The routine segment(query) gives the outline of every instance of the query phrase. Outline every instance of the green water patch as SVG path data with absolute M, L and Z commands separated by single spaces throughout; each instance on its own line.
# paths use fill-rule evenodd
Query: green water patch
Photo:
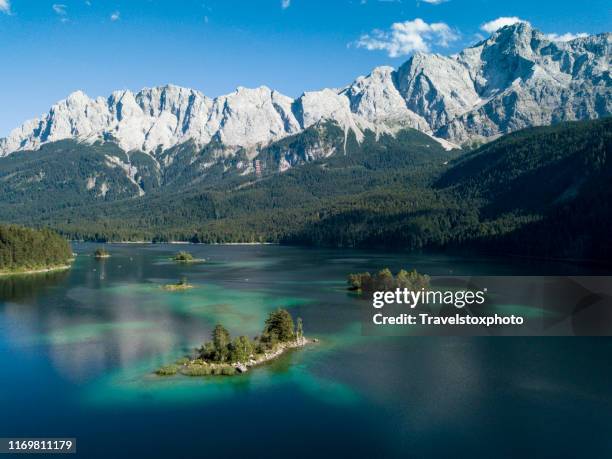
M 170 336 L 164 337 L 163 329 L 154 322 L 124 322 L 115 324 L 104 323 L 79 325 L 54 332 L 46 339 L 53 344 L 71 344 L 100 338 L 109 333 L 137 333 L 144 332 L 144 336 L 155 340 L 155 347 L 166 351 L 128 363 L 105 374 L 84 386 L 80 395 L 85 403 L 106 407 L 156 403 L 173 405 L 194 403 L 210 403 L 229 399 L 245 392 L 261 391 L 281 386 L 289 386 L 325 404 L 354 404 L 368 397 L 352 388 L 349 383 L 338 382 L 332 375 L 318 374 L 316 370 L 320 359 L 335 360 L 338 352 L 357 344 L 362 344 L 364 340 L 381 339 L 361 336 L 361 324 L 357 322 L 348 323 L 339 333 L 322 333 L 315 335 L 319 342 L 298 350 L 293 350 L 271 362 L 252 369 L 247 374 L 228 377 L 219 376 L 191 377 L 181 375 L 161 377 L 154 374 L 155 369 L 164 364 L 172 362 L 185 355 L 186 350 L 193 349 L 202 343 L 191 342 L 187 345 L 179 343 Z M 262 322 L 246 315 L 242 318 L 235 318 L 237 303 L 211 303 L 206 313 L 212 316 L 230 318 L 234 321 L 248 320 L 254 322 L 259 329 Z M 116 288 L 115 295 L 125 290 L 134 295 L 134 290 L 148 292 L 150 287 L 141 285 L 123 285 Z M 268 304 L 263 301 L 256 308 L 271 308 L 274 304 Z M 192 314 L 195 306 L 173 305 L 180 308 L 187 307 Z M 337 365 L 343 365 L 340 358 Z M 239 296 L 240 301 L 247 300 Z
M 222 376 L 192 377 L 181 375 L 162 377 L 154 374 L 155 369 L 164 364 L 175 361 L 185 355 L 184 350 L 176 347 L 168 352 L 134 362 L 127 366 L 108 373 L 85 388 L 83 396 L 88 403 L 106 406 L 155 403 L 170 404 L 187 404 L 195 402 L 215 402 L 221 399 L 228 399 L 246 391 L 260 391 L 283 385 L 288 385 L 324 403 L 333 404 L 349 404 L 356 403 L 368 394 L 360 394 L 348 385 L 337 381 L 330 377 L 321 375 L 313 371 L 320 359 L 334 359 L 337 352 L 354 345 L 363 343 L 364 339 L 381 339 L 362 336 L 360 323 L 349 323 L 340 333 L 328 334 L 322 333 L 316 335 L 318 342 L 301 349 L 292 350 L 273 361 L 251 369 L 246 374 L 226 377 Z M 201 343 L 193 343 L 193 348 Z
M 181 404 L 216 402 L 220 400 L 229 399 L 245 392 L 261 391 L 280 386 L 290 386 L 322 402 L 330 404 L 348 404 L 357 403 L 362 397 L 347 385 L 333 380 L 315 375 L 310 370 L 311 365 L 319 356 L 315 344 L 312 347 L 293 351 L 272 362 L 252 369 L 246 374 L 234 376 L 222 376 L 190 377 L 181 375 L 162 377 L 153 374 L 151 370 L 158 363 L 179 356 L 175 353 L 168 354 L 164 357 L 141 361 L 125 369 L 118 370 L 99 379 L 95 383 L 88 385 L 83 394 L 84 402 L 107 407 L 130 404 L 167 404 L 175 406 Z
M 230 289 L 214 284 L 200 284 L 194 283 L 194 288 L 182 291 L 165 291 L 160 287 L 161 283 L 121 284 L 108 287 L 96 292 L 98 302 L 107 304 L 120 303 L 130 304 L 144 312 L 155 312 L 175 314 L 203 319 L 211 324 L 222 323 L 233 335 L 246 334 L 250 336 L 259 332 L 269 312 L 281 307 L 290 309 L 295 306 L 310 304 L 313 300 L 304 297 L 276 295 L 260 291 Z
M 210 263 L 213 266 L 228 268 L 251 269 L 255 268 L 256 269 L 264 268 L 272 266 L 280 261 L 272 258 L 265 258 L 267 259 L 245 260 L 234 260 L 228 261 L 218 260 L 212 259 Z
M 129 321 L 123 322 L 88 323 L 62 327 L 38 336 L 34 338 L 34 342 L 56 345 L 62 345 L 75 344 L 99 340 L 103 339 L 105 335 L 112 333 L 131 333 L 144 331 L 148 332 L 152 329 L 157 328 L 157 324 L 149 321 Z
M 193 278 L 188 281 L 195 286 L 189 290 L 173 292 L 164 291 L 160 286 L 173 280 L 165 278 L 149 278 L 143 283 L 110 283 L 94 289 L 86 287 L 71 290 L 70 296 L 89 311 L 120 312 L 131 317 L 142 318 L 142 322 L 117 323 L 114 330 L 111 323 L 87 324 L 57 330 L 47 338 L 52 344 L 66 344 L 98 339 L 109 333 L 138 333 L 142 331 L 153 340 L 143 347 L 160 350 L 154 355 L 130 361 L 92 381 L 83 388 L 83 396 L 87 402 L 109 406 L 131 403 L 190 403 L 194 401 L 216 401 L 246 391 L 258 391 L 281 385 L 288 385 L 324 403 L 353 403 L 363 397 L 345 384 L 313 371 L 318 360 L 325 357 L 332 358 L 337 351 L 362 341 L 360 322 L 350 322 L 337 333 L 318 333 L 312 336 L 320 339 L 319 343 L 289 353 L 274 361 L 252 369 L 247 374 L 228 377 L 217 376 L 201 377 L 176 376 L 161 377 L 152 373 L 158 368 L 183 356 L 201 344 L 200 338 L 190 330 L 188 336 L 179 332 L 186 325 L 177 325 L 178 329 L 163 329 L 166 323 L 170 326 L 178 320 L 202 320 L 211 326 L 221 322 L 234 336 L 242 334 L 253 336 L 259 333 L 268 313 L 280 307 L 288 309 L 315 304 L 315 297 L 289 295 L 279 290 L 266 289 L 231 288 Z M 316 281 L 318 293 L 321 289 L 337 290 L 344 286 L 344 281 Z M 204 334 L 209 333 L 205 324 L 202 328 Z M 196 324 L 193 329 L 197 330 L 200 326 Z M 305 323 L 307 335 L 309 326 Z

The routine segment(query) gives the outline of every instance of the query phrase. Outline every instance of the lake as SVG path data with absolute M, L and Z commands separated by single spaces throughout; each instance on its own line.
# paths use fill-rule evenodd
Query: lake
M 425 457 L 433 455 L 492 458 L 541 457 L 612 457 L 612 340 L 607 338 L 393 337 L 361 336 L 360 299 L 346 290 L 346 274 L 368 270 L 410 268 L 432 275 L 610 274 L 610 269 L 564 263 L 489 257 L 248 245 L 107 245 L 112 257 L 101 261 L 91 256 L 98 244 L 74 244 L 77 260 L 69 272 L 0 279 L 0 406 L 0 437 L 77 437 L 78 456 L 88 458 L 281 457 Z M 238 377 L 156 377 L 153 370 L 189 352 L 207 339 L 216 322 L 221 322 L 234 334 L 257 335 L 268 313 L 280 306 L 303 318 L 305 334 L 321 341 Z M 199 264 L 175 264 L 168 257 L 182 248 L 207 261 Z M 164 292 L 159 285 L 177 281 L 184 277 L 197 288 L 181 292 Z

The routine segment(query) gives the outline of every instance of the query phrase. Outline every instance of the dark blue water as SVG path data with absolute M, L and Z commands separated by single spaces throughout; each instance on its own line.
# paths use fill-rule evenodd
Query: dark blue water
M 362 337 L 358 299 L 343 288 L 347 272 L 407 267 L 431 274 L 608 274 L 607 269 L 538 261 L 309 249 L 272 246 L 192 246 L 188 249 L 207 263 L 178 266 L 167 259 L 179 246 L 109 246 L 113 258 L 101 262 L 90 256 L 93 245 L 76 245 L 77 261 L 68 273 L 0 280 L 0 407 L 0 437 L 77 437 L 78 457 L 134 457 L 165 458 L 219 457 L 550 457 L 610 457 L 612 453 L 612 340 L 604 338 L 518 338 Z M 282 305 L 304 320 L 306 334 L 320 338 L 320 344 L 286 355 L 274 363 L 235 378 L 157 378 L 151 372 L 203 342 L 219 320 L 233 333 L 255 335 L 268 312 Z M 158 286 L 185 276 L 197 287 L 189 292 L 163 292 Z

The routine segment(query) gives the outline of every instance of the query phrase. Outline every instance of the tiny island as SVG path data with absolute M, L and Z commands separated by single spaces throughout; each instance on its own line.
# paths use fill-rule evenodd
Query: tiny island
M 295 325 L 291 315 L 286 309 L 279 309 L 270 313 L 261 334 L 253 339 L 246 336 L 239 336 L 232 339 L 228 330 L 222 324 L 217 324 L 211 333 L 211 341 L 204 343 L 200 348 L 196 349 L 194 355 L 181 358 L 172 364 L 161 367 L 155 373 L 159 376 L 169 376 L 180 374 L 187 376 L 201 376 L 218 375 L 229 376 L 247 372 L 249 368 L 274 360 L 290 349 L 300 348 L 310 343 L 317 342 L 316 339 L 309 340 L 304 336 L 302 319 L 298 318 Z
M 189 284 L 186 278 L 181 278 L 178 282 L 169 284 L 162 285 L 161 288 L 166 291 L 182 291 L 194 288 L 193 284 Z
M 430 276 L 418 273 L 416 270 L 409 271 L 402 269 L 394 276 L 390 269 L 386 268 L 374 274 L 367 272 L 361 273 L 349 274 L 348 279 L 348 289 L 360 293 L 365 293 L 370 294 L 376 291 L 392 291 L 398 288 L 402 289 L 406 288 L 414 291 L 424 289 L 428 290 L 430 283 Z
M 206 260 L 196 258 L 190 253 L 186 251 L 181 251 L 177 253 L 170 259 L 178 263 L 198 263 L 203 262 Z
M 35 274 L 69 269 L 74 258 L 69 242 L 58 234 L 48 229 L 33 229 L 15 225 L 0 225 L 0 276 Z
M 111 256 L 109 252 L 106 249 L 102 248 L 97 248 L 94 253 L 94 257 L 97 259 L 103 259 L 108 258 Z

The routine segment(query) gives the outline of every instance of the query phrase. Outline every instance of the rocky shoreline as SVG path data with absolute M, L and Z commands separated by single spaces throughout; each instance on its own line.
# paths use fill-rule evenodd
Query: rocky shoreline
M 249 368 L 269 362 L 279 357 L 287 351 L 291 349 L 300 348 L 319 341 L 316 339 L 311 339 L 304 337 L 302 337 L 292 342 L 284 343 L 279 344 L 277 348 L 273 351 L 265 353 L 258 358 L 252 358 L 245 362 L 238 362 L 232 365 L 240 373 L 244 373 L 248 371 Z
M 170 365 L 163 367 L 156 371 L 157 376 L 170 376 L 178 374 L 191 377 L 204 376 L 231 376 L 246 373 L 249 369 L 272 361 L 278 358 L 289 350 L 301 348 L 314 343 L 318 343 L 318 339 L 301 337 L 293 341 L 283 343 L 279 343 L 275 349 L 258 356 L 253 356 L 248 360 L 243 362 L 225 363 L 220 363 L 208 362 L 201 359 L 190 359 L 186 358 L 177 362 L 175 365 Z

